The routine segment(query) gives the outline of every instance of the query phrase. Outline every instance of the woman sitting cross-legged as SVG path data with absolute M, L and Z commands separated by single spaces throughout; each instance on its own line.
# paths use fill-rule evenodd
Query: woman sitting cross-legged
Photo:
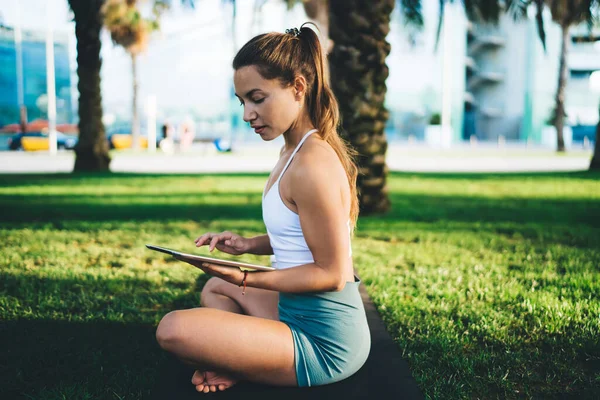
M 263 218 L 268 234 L 247 239 L 231 232 L 206 233 L 195 239 L 195 244 L 235 255 L 245 254 L 276 255 L 276 271 L 245 273 L 238 269 L 203 263 L 196 265 L 213 277 L 207 282 L 201 294 L 202 308 L 173 311 L 164 316 L 155 334 L 161 347 L 196 369 L 191 381 L 198 391 L 206 392 L 226 389 L 239 380 L 282 386 L 318 386 L 342 380 L 356 373 L 366 361 L 371 347 L 370 333 L 359 291 L 360 280 L 353 273 L 351 237 L 358 214 L 356 186 L 357 169 L 350 150 L 337 132 L 339 118 L 338 105 L 328 83 L 328 69 L 317 33 L 305 25 L 284 34 L 270 33 L 257 36 L 243 46 L 233 60 L 235 92 L 244 108 L 244 118 L 266 142 L 283 135 L 285 142 L 280 157 L 265 186 L 262 199 Z

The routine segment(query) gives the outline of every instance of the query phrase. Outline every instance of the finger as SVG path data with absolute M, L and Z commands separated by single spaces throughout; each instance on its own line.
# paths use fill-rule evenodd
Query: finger
M 217 243 L 216 247 L 219 251 L 227 253 L 230 253 L 235 250 L 234 249 L 230 247 L 220 243 Z
M 219 388 L 220 391 L 222 391 L 226 389 L 226 388 L 225 384 L 220 384 L 218 388 Z
M 229 246 L 230 246 L 234 247 L 236 243 L 236 237 L 232 235 L 231 237 L 226 240 L 225 241 L 224 243 Z
M 208 244 L 212 238 L 213 238 L 219 234 L 212 232 L 208 232 L 201 236 L 201 238 L 200 242 L 203 244 Z
M 202 236 L 202 239 L 199 241 L 198 246 L 207 245 L 209 244 L 211 239 L 216 236 L 216 234 L 211 232 L 209 232 Z
M 217 390 L 215 385 L 211 385 L 210 387 L 210 391 L 212 392 L 216 392 L 216 390 Z
M 195 242 L 196 246 L 201 246 L 204 242 L 207 236 L 207 234 L 205 234 L 195 239 Z
M 235 247 L 235 245 L 237 242 L 238 237 L 232 233 L 230 232 L 224 232 L 222 235 L 222 240 L 224 244 Z
M 213 237 L 210 243 L 209 250 L 212 252 L 214 249 L 216 245 L 219 241 L 219 236 L 214 236 L 216 237 Z

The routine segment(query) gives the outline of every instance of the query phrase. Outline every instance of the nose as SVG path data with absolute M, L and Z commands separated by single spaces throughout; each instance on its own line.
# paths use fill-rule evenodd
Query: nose
M 254 111 L 252 107 L 253 106 L 244 104 L 244 108 L 243 119 L 246 122 L 250 122 L 256 119 L 257 117 L 255 110 Z

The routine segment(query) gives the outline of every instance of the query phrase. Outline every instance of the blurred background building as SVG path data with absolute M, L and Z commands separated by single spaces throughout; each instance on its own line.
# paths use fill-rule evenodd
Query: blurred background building
M 439 144 L 439 138 L 434 133 L 440 126 L 443 88 L 450 92 L 452 130 L 448 139 L 450 144 L 473 140 L 494 142 L 501 141 L 556 147 L 556 136 L 549 124 L 558 78 L 560 30 L 546 14 L 547 48 L 545 52 L 538 37 L 534 18 L 518 22 L 505 15 L 498 26 L 476 24 L 467 20 L 460 4 L 449 5 L 445 17 L 446 37 L 435 50 L 439 0 L 424 1 L 423 11 L 425 24 L 422 30 L 407 27 L 398 8 L 394 11 L 388 40 L 393 47 L 387 61 L 390 71 L 386 104 L 390 112 L 386 133 L 390 142 L 406 141 Z M 139 57 L 140 99 L 157 96 L 157 129 L 166 122 L 176 126 L 184 121 L 194 121 L 196 137 L 225 137 L 235 142 L 250 142 L 261 140 L 241 121 L 242 109 L 233 94 L 231 62 L 237 48 L 256 34 L 267 31 L 283 31 L 287 28 L 300 25 L 307 20 L 301 5 L 288 12 L 282 0 L 255 1 L 238 1 L 237 17 L 233 26 L 231 3 L 220 0 L 202 0 L 191 10 L 181 8 L 178 1 L 163 19 L 161 32 L 154 36 L 147 52 Z M 76 58 L 74 26 L 66 0 L 0 0 L 0 126 L 19 122 L 15 25 L 22 26 L 23 94 L 29 121 L 46 116 L 46 68 L 45 61 L 46 7 L 54 7 L 54 37 L 57 109 L 57 124 L 77 123 Z M 564 131 L 567 145 L 583 145 L 585 136 L 593 140 L 594 127 L 598 120 L 598 96 L 589 90 L 589 75 L 600 68 L 600 47 L 595 43 L 600 37 L 595 30 L 591 37 L 585 25 L 572 30 L 567 97 L 567 126 Z M 106 131 L 126 132 L 130 127 L 132 95 L 130 59 L 121 47 L 114 47 L 105 31 L 102 35 L 102 93 Z M 442 79 L 444 71 L 451 78 L 446 82 Z
M 0 126 L 19 122 L 19 89 L 23 91 L 22 95 L 29 120 L 42 119 L 47 118 L 46 57 L 46 32 L 42 30 L 23 30 L 21 35 L 22 73 L 22 89 L 18 85 L 20 73 L 17 69 L 17 41 L 14 27 L 0 25 Z M 58 32 L 54 37 L 55 70 L 57 122 L 62 123 L 70 123 L 76 118 L 76 111 L 73 107 L 72 95 L 73 83 L 71 78 L 74 71 L 70 63 L 70 35 L 66 32 Z
M 424 6 L 425 29 L 418 32 L 405 27 L 400 14 L 396 13 L 389 39 L 392 44 L 392 51 L 388 59 L 390 69 L 387 103 L 392 115 L 388 129 L 388 136 L 400 139 L 412 137 L 416 140 L 426 140 L 431 124 L 438 124 L 441 111 L 442 68 L 450 68 L 452 76 L 452 143 L 474 139 L 497 142 L 500 137 L 507 142 L 520 142 L 556 147 L 556 133 L 549 121 L 553 110 L 558 77 L 560 42 L 560 28 L 552 22 L 549 14 L 544 15 L 547 37 L 547 47 L 545 52 L 538 36 L 536 24 L 533 16 L 523 21 L 515 21 L 511 16 L 503 15 L 498 26 L 468 22 L 459 4 L 451 5 L 446 16 L 451 28 L 448 48 L 451 55 L 444 65 L 442 45 L 435 53 L 435 32 L 439 7 L 436 1 L 429 1 Z M 569 71 L 567 89 L 567 125 L 564 138 L 570 144 L 583 144 L 585 136 L 592 140 L 598 117 L 598 96 L 590 90 L 589 79 L 592 72 L 600 69 L 600 48 L 596 41 L 600 40 L 597 28 L 590 34 L 588 27 L 583 25 L 572 30 L 568 67 Z

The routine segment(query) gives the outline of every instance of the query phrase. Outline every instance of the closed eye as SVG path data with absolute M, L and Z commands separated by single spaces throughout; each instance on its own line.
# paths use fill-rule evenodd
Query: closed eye
M 252 100 L 255 104 L 259 104 L 263 102 L 264 102 L 265 98 L 261 98 L 261 99 Z M 243 106 L 244 104 L 244 102 L 240 100 L 240 106 Z

